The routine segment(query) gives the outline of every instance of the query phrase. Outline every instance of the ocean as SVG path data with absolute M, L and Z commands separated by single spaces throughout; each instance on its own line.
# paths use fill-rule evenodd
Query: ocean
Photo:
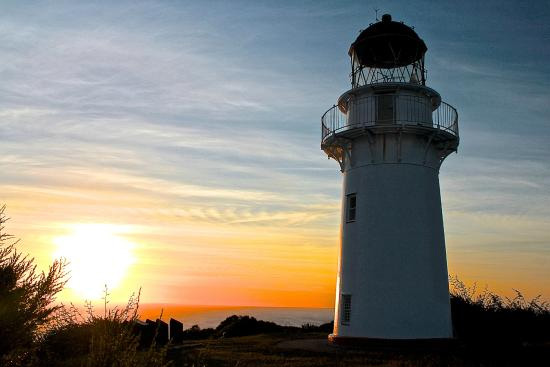
M 318 325 L 332 321 L 334 316 L 334 312 L 333 308 L 295 308 L 273 307 L 244 307 L 222 306 L 196 306 L 174 305 L 144 304 L 140 306 L 140 319 L 144 320 L 148 318 L 153 319 L 159 318 L 162 310 L 162 319 L 167 322 L 171 317 L 184 323 L 184 328 L 188 328 L 194 325 L 198 325 L 202 328 L 214 328 L 222 321 L 228 317 L 234 315 L 245 315 L 252 316 L 259 320 L 270 321 L 286 326 L 301 326 L 306 323 L 311 324 Z

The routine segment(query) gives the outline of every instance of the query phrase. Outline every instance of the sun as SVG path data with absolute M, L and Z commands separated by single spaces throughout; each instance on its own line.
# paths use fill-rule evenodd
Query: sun
M 67 286 L 79 296 L 88 300 L 92 300 L 101 298 L 106 285 L 109 290 L 115 290 L 127 274 L 129 267 L 134 261 L 133 251 L 134 244 L 119 235 L 121 229 L 116 226 L 105 224 L 77 224 L 71 226 L 72 230 L 70 234 L 54 238 L 53 242 L 56 246 L 55 258 L 64 257 L 69 263 L 70 279 Z

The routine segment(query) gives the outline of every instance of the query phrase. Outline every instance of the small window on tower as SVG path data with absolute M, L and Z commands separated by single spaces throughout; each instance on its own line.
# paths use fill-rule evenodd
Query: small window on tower
M 349 294 L 342 294 L 341 297 L 341 324 L 344 325 L 348 325 L 350 324 L 351 312 L 351 295 Z
M 348 222 L 352 222 L 356 220 L 356 194 L 355 193 L 347 195 L 347 206 L 346 221 Z

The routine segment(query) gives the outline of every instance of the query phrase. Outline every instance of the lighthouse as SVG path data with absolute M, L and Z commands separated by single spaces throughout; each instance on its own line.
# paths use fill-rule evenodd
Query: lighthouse
M 336 293 L 334 332 L 328 337 L 334 344 L 372 339 L 409 340 L 452 338 L 452 330 L 444 231 L 439 182 L 439 173 L 442 162 L 451 152 L 456 152 L 459 144 L 458 115 L 455 108 L 441 100 L 440 94 L 427 86 L 425 63 L 426 44 L 411 27 L 393 20 L 388 13 L 382 19 L 363 30 L 349 48 L 351 89 L 342 94 L 335 105 L 321 117 L 321 149 L 331 158 L 338 161 L 343 178 L 340 248 Z

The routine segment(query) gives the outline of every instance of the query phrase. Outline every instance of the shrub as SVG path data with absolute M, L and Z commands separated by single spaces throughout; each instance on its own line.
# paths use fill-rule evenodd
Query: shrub
M 322 332 L 333 333 L 334 323 L 332 320 L 331 322 L 322 324 L 321 325 L 317 325 L 309 323 L 303 324 L 301 327 L 302 330 L 308 332 Z
M 140 336 L 135 330 L 135 324 L 138 319 L 139 299 L 140 293 L 131 296 L 126 306 L 121 309 L 117 307 L 111 309 L 107 307 L 109 294 L 105 288 L 104 297 L 104 315 L 97 315 L 94 311 L 91 303 L 86 303 L 86 314 L 81 314 L 75 306 L 64 307 L 57 312 L 56 322 L 47 333 L 40 351 L 41 365 L 46 366 L 62 363 L 67 366 L 108 367 L 114 366 L 121 367 L 146 367 L 167 366 L 166 357 L 166 347 L 157 347 L 156 343 L 151 343 L 144 349 L 140 348 Z
M 252 335 L 266 333 L 271 333 L 283 331 L 284 327 L 276 324 L 272 322 L 262 321 L 249 316 L 240 316 L 234 315 L 227 318 L 218 325 L 216 331 L 219 336 L 228 337 Z
M 214 337 L 216 331 L 212 328 L 201 329 L 198 325 L 193 325 L 192 327 L 183 331 L 182 335 L 182 339 L 185 340 L 195 340 L 208 339 Z
M 451 289 L 451 311 L 455 337 L 467 341 L 501 344 L 515 344 L 545 342 L 550 340 L 550 308 L 547 302 L 541 301 L 540 296 L 528 301 L 518 290 L 514 298 L 504 298 L 491 292 L 487 288 L 482 292 L 477 292 L 475 284 L 469 287 L 455 277 L 450 279 Z
M 38 272 L 33 258 L 23 254 L 15 247 L 18 241 L 4 231 L 4 225 L 8 219 L 5 215 L 5 206 L 1 206 L 0 211 L 0 366 L 16 366 L 29 364 L 33 360 L 41 330 L 47 325 L 54 313 L 60 307 L 52 305 L 57 293 L 61 291 L 67 280 L 65 269 L 67 264 L 61 260 L 54 261 L 50 266 L 48 272 Z

